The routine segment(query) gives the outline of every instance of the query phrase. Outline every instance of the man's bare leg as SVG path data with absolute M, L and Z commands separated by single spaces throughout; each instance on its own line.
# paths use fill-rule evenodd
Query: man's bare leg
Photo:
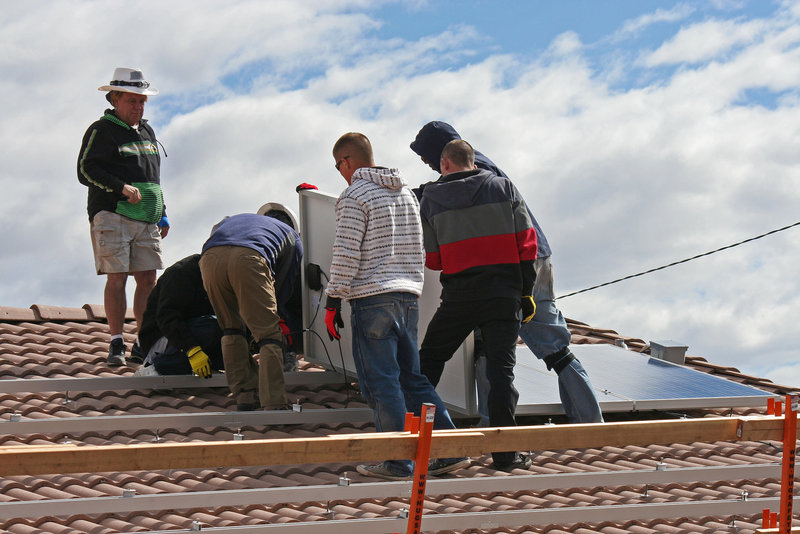
M 111 336 L 122 334 L 125 315 L 127 305 L 125 288 L 126 288 L 127 273 L 108 273 L 104 294 L 104 305 Z
M 111 336 L 122 335 L 125 315 L 127 307 L 125 287 L 127 278 L 127 273 L 108 273 L 104 294 L 104 304 L 110 332 Z M 117 340 L 112 339 L 107 360 L 108 365 L 114 367 L 125 365 L 125 349 L 124 344 L 121 339 Z
M 136 282 L 136 286 L 134 296 L 133 310 L 137 326 L 137 334 L 141 326 L 149 295 L 156 284 L 156 270 L 144 271 L 134 272 L 133 275 Z

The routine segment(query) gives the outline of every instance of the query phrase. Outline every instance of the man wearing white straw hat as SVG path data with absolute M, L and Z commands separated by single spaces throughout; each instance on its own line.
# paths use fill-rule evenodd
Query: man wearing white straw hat
M 88 188 L 88 213 L 97 275 L 105 274 L 107 278 L 104 293 L 104 305 L 111 337 L 110 348 L 107 362 L 109 366 L 125 366 L 125 346 L 122 335 L 125 314 L 127 307 L 125 287 L 128 275 L 132 274 L 136 282 L 133 309 L 138 328 L 141 324 L 148 296 L 156 282 L 156 269 L 162 269 L 161 242 L 169 230 L 160 182 L 160 156 L 154 131 L 142 117 L 148 96 L 159 93 L 145 79 L 141 70 L 128 68 L 116 68 L 111 82 L 97 89 L 107 91 L 106 98 L 113 107 L 89 127 L 84 135 L 77 165 L 78 180 Z

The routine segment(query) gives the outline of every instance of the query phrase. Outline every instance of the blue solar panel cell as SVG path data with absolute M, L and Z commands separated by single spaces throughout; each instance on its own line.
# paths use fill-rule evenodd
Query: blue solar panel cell
M 750 386 L 734 382 L 687 367 L 609 345 L 578 345 L 570 347 L 587 370 L 604 412 L 638 409 L 682 409 L 766 405 L 766 398 L 772 394 Z M 556 374 L 547 371 L 544 363 L 535 358 L 526 346 L 518 344 L 515 385 L 520 392 L 518 414 L 561 413 Z

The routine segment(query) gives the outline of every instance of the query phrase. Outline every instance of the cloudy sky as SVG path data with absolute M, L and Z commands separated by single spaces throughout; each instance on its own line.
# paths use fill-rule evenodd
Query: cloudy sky
M 562 295 L 702 253 L 798 222 L 800 193 L 800 0 L 655 1 L 651 0 L 478 1 L 272 0 L 232 1 L 190 0 L 128 2 L 27 0 L 5 3 L 0 14 L 0 86 L 6 102 L 0 128 L 0 184 L 4 199 L 0 217 L 0 305 L 26 308 L 35 303 L 77 307 L 102 301 L 103 278 L 94 274 L 83 186 L 77 182 L 75 166 L 82 135 L 107 104 L 97 87 L 108 83 L 116 66 L 138 67 L 161 93 L 149 101 L 146 113 L 168 153 L 161 171 L 172 228 L 164 244 L 168 264 L 199 250 L 212 225 L 224 215 L 255 210 L 266 201 L 278 201 L 297 209 L 296 183 L 310 182 L 335 195 L 346 185 L 333 167 L 330 148 L 341 133 L 360 130 L 372 138 L 378 164 L 399 167 L 412 185 L 436 178 L 407 147 L 426 121 L 443 119 L 508 172 L 529 203 L 553 245 L 557 294 Z M 645 340 L 672 340 L 689 345 L 689 353 L 781 382 L 800 386 L 800 227 L 695 261 L 558 301 L 567 317 Z

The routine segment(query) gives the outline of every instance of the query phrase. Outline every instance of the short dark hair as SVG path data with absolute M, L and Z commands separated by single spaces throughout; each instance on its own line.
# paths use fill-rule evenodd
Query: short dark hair
M 475 164 L 475 155 L 474 150 L 468 142 L 462 139 L 455 139 L 446 144 L 441 155 L 441 159 L 447 159 L 459 167 L 469 168 L 473 168 Z

